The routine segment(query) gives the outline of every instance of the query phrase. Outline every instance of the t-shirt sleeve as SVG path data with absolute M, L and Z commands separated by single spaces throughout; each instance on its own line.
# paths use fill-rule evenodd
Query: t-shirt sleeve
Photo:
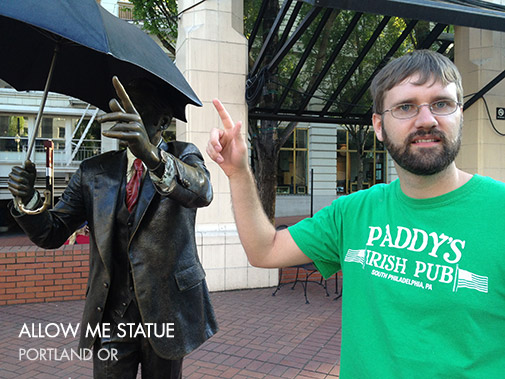
M 324 208 L 318 212 L 311 218 L 307 218 L 288 228 L 291 235 L 297 245 L 313 262 L 322 275 L 327 278 L 339 271 L 341 267 L 340 258 L 340 240 L 341 222 L 338 209 L 338 200 L 336 200 L 329 206 Z

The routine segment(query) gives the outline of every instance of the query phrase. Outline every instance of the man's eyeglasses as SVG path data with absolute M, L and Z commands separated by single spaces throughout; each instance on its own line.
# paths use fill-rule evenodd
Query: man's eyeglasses
M 394 118 L 401 119 L 409 119 L 414 117 L 418 115 L 421 107 L 428 106 L 433 115 L 440 116 L 446 116 L 454 113 L 461 104 L 461 103 L 454 100 L 446 99 L 448 100 L 438 100 L 433 102 L 429 104 L 423 104 L 419 105 L 408 103 L 399 104 L 395 106 L 380 113 L 382 115 L 387 112 L 391 112 L 391 114 Z

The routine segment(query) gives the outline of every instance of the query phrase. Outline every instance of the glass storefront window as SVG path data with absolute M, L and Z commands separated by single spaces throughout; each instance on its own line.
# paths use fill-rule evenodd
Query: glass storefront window
M 298 149 L 307 148 L 307 136 L 308 134 L 306 129 L 298 129 L 296 135 L 296 146 Z
M 295 129 L 288 140 L 281 149 L 279 157 L 277 176 L 277 194 L 308 194 L 308 129 L 299 129 Z
M 36 151 L 44 151 L 44 141 L 49 139 L 53 140 L 54 146 L 55 151 L 60 150 L 64 150 L 65 148 L 64 132 L 65 128 L 65 119 L 57 117 L 43 117 L 41 123 L 38 133 L 35 147 Z
M 385 152 L 376 154 L 375 167 L 375 183 L 385 183 L 385 175 L 386 157 L 386 153 Z
M 286 149 L 292 149 L 294 146 L 294 139 L 295 131 L 293 131 L 293 132 L 288 138 L 286 142 L 284 143 L 283 148 Z M 280 130 L 279 133 L 281 132 Z
M 374 130 L 370 130 L 367 136 L 365 143 L 365 150 L 373 150 L 374 148 L 374 141 L 376 140 L 375 135 L 376 134 L 372 131 Z
M 27 121 L 25 117 L 21 116 L 7 115 L 0 115 L 0 151 L 22 151 L 23 146 L 25 146 L 27 142 L 26 143 L 28 132 Z
M 308 178 L 307 171 L 307 151 L 296 151 L 295 154 L 296 160 L 295 181 L 296 187 L 294 190 L 296 194 L 306 194 L 307 192 L 308 183 L 307 178 Z
M 346 129 L 337 130 L 337 194 L 348 194 L 357 190 L 357 178 L 359 167 L 359 159 L 356 147 L 350 134 Z M 363 188 L 368 188 L 378 183 L 384 183 L 386 176 L 386 152 L 382 143 L 376 139 L 375 133 L 371 130 L 367 136 L 365 147 L 365 155 L 363 159 Z
M 36 137 L 34 149 L 34 153 L 39 153 L 44 152 L 44 141 L 50 139 L 54 142 L 55 164 L 66 164 L 71 160 L 78 162 L 90 157 L 101 153 L 101 125 L 95 120 L 87 129 L 90 118 L 85 116 L 78 127 L 80 117 L 58 117 L 44 116 L 41 121 Z M 23 116 L 10 114 L 0 114 L 0 151 L 17 153 L 26 152 L 29 141 L 28 139 L 29 125 L 31 129 L 35 123 L 36 115 Z M 81 140 L 82 135 L 87 128 L 86 136 Z M 17 156 L 11 159 L 20 159 Z
M 21 136 L 27 136 L 28 131 L 27 127 L 27 123 L 25 117 L 21 116 L 8 116 L 4 115 L 0 117 L 0 136 L 4 137 L 20 135 Z

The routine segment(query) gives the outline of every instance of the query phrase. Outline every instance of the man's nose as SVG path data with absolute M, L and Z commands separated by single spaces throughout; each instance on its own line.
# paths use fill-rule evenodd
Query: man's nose
M 415 124 L 417 128 L 428 128 L 430 129 L 435 127 L 439 124 L 436 118 L 431 111 L 430 106 L 429 104 L 421 104 L 419 107 L 419 112 L 417 116 L 416 117 Z

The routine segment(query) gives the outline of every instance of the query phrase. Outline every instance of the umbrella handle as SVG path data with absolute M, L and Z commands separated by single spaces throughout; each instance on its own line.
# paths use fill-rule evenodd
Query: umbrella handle
M 30 215 L 34 215 L 39 214 L 46 210 L 49 206 L 51 203 L 51 199 L 52 195 L 51 191 L 46 189 L 45 191 L 44 189 L 44 196 L 45 198 L 43 204 L 40 208 L 34 210 L 26 209 L 20 197 L 15 197 L 16 204 L 19 210 L 23 213 Z
M 33 150 L 35 144 L 37 132 L 39 128 L 41 123 L 43 110 L 45 106 L 46 100 L 47 98 L 56 60 L 59 50 L 59 46 L 60 45 L 56 44 L 53 55 L 41 102 L 38 114 L 37 114 L 34 131 L 28 147 L 27 152 L 26 160 L 29 160 Z M 52 203 L 52 192 L 47 189 L 44 192 L 44 197 L 45 197 L 43 205 L 38 209 L 32 210 L 26 209 L 20 197 L 15 197 L 15 201 L 17 206 L 20 211 L 26 214 L 31 215 L 35 215 L 41 213 L 49 207 Z
M 54 144 L 52 140 L 48 140 L 44 142 L 44 147 L 46 151 L 46 188 L 44 191 L 44 195 L 45 199 L 41 207 L 37 209 L 26 209 L 20 196 L 15 198 L 16 204 L 19 210 L 24 213 L 29 215 L 33 215 L 40 214 L 53 204 L 54 176 L 54 162 L 53 158 L 54 148 Z

